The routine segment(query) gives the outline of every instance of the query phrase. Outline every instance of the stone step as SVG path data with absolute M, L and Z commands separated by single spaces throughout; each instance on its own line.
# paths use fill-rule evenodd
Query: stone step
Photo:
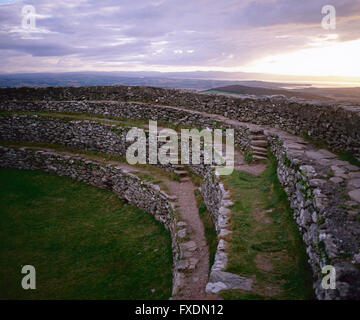
M 251 141 L 251 146 L 263 147 L 267 147 L 268 146 L 268 142 L 265 140 L 255 140 Z
M 253 156 L 260 156 L 267 157 L 267 152 L 265 152 L 253 151 L 252 154 L 253 152 Z
M 252 140 L 266 140 L 267 138 L 267 136 L 263 135 L 251 135 L 248 137 Z
M 180 179 L 180 182 L 186 182 L 190 181 L 190 178 L 188 177 L 184 177 Z
M 174 170 L 174 174 L 175 173 L 181 176 L 185 176 L 189 173 L 187 171 L 183 170 Z
M 254 153 L 255 151 L 259 152 L 262 152 L 267 153 L 267 148 L 263 147 L 251 146 L 251 149 Z
M 263 129 L 255 128 L 250 128 L 249 131 L 251 134 L 262 134 L 264 133 Z
M 253 158 L 254 161 L 260 161 L 267 160 L 267 158 L 262 156 L 254 155 Z
M 184 167 L 184 165 L 180 164 L 177 164 L 173 165 L 173 167 L 179 169 L 183 169 Z

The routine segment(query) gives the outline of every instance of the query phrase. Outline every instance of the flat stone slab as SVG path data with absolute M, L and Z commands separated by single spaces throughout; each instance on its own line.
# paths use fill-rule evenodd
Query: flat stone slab
M 339 177 L 332 177 L 331 179 L 330 177 L 330 181 L 336 184 L 343 182 L 343 179 Z
M 185 222 L 181 221 L 177 223 L 178 228 L 179 227 L 183 227 L 187 225 Z
M 328 181 L 321 179 L 311 179 L 309 182 L 310 186 L 317 187 L 318 187 L 326 183 Z
M 284 146 L 290 149 L 299 150 L 305 150 L 306 148 L 307 147 L 301 144 L 288 142 L 289 143 L 284 143 Z
M 217 293 L 223 290 L 238 289 L 246 291 L 250 291 L 252 288 L 252 283 L 253 283 L 252 279 L 239 276 L 228 272 L 218 271 L 212 271 L 210 277 L 209 282 L 206 287 L 206 293 Z
M 306 156 L 310 158 L 311 159 L 315 160 L 326 159 L 332 159 L 336 158 L 336 155 L 326 150 L 320 150 L 316 151 L 307 151 L 305 152 Z
M 360 189 L 360 178 L 356 179 L 354 179 L 349 181 L 348 184 L 349 187 L 353 188 Z
M 348 193 L 351 199 L 360 203 L 360 189 L 356 189 L 356 190 L 351 191 Z
M 348 174 L 350 178 L 360 178 L 360 171 L 356 172 L 351 172 Z
M 187 234 L 186 231 L 186 229 L 182 229 L 178 231 L 178 237 L 181 238 L 185 238 Z
M 180 243 L 181 250 L 182 249 L 188 251 L 195 251 L 197 248 L 196 243 L 193 241 L 187 241 L 189 242 Z

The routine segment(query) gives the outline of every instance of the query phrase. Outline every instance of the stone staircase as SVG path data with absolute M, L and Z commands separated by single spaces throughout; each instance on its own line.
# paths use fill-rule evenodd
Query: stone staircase
M 250 150 L 253 155 L 253 160 L 256 161 L 263 161 L 267 159 L 267 151 L 268 143 L 266 135 L 264 133 L 263 129 L 250 129 L 250 135 L 249 137 L 251 141 L 250 144 Z
M 175 167 L 174 173 L 178 174 L 180 177 L 180 182 L 185 182 L 190 181 L 190 178 L 188 177 L 188 173 L 185 169 L 184 165 L 180 164 L 176 164 L 178 165 L 173 165 L 174 169 Z

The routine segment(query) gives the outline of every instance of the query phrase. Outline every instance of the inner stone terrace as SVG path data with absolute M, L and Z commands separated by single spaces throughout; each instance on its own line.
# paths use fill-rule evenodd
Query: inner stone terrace
M 315 295 L 318 299 L 356 299 L 360 297 L 360 218 L 360 171 L 358 165 L 360 151 L 359 120 L 359 108 L 352 106 L 336 106 L 279 99 L 240 99 L 158 88 L 121 86 L 117 87 L 47 88 L 1 89 L 0 138 L 4 147 L 1 152 L 1 167 L 34 168 L 58 173 L 46 160 L 47 154 L 40 155 L 44 164 L 38 165 L 38 157 L 27 148 L 19 148 L 19 143 L 43 143 L 42 150 L 48 144 L 115 155 L 123 157 L 126 151 L 125 134 L 129 128 L 110 121 L 156 120 L 178 126 L 188 126 L 204 128 L 233 128 L 235 132 L 235 143 L 249 161 L 267 161 L 268 152 L 273 154 L 277 162 L 277 176 L 286 193 L 306 249 L 309 263 L 312 269 Z M 233 206 L 237 200 L 224 185 L 222 176 L 215 176 L 212 166 L 191 164 L 186 167 L 163 166 L 162 169 L 180 175 L 180 185 L 190 185 L 177 194 L 178 198 L 195 188 L 187 173 L 201 177 L 200 190 L 205 205 L 212 218 L 219 240 L 209 279 L 207 275 L 209 256 L 201 221 L 197 218 L 196 205 L 188 208 L 181 205 L 178 209 L 182 222 L 170 217 L 174 252 L 173 298 L 195 298 L 203 298 L 207 295 L 215 295 L 228 290 L 247 292 L 254 290 L 254 278 L 228 272 L 229 258 L 231 262 L 233 227 L 232 216 Z M 321 270 L 324 265 L 335 266 L 337 278 L 335 290 L 325 290 L 321 285 L 322 275 Z M 344 151 L 352 155 L 351 162 L 340 160 L 337 154 Z M 195 225 L 193 232 L 178 230 L 175 226 L 182 228 L 190 223 Z M 329 150 L 316 148 L 311 142 L 316 140 L 321 141 Z M 83 114 L 91 119 L 74 119 L 64 113 L 75 115 Z M 127 193 L 126 188 L 117 195 L 124 198 Z M 157 209 L 144 209 L 157 215 Z M 179 204 L 194 201 L 184 198 Z M 177 246 L 180 250 L 180 255 L 175 254 Z M 247 166 L 243 162 L 241 170 Z M 174 192 L 175 188 L 167 187 Z

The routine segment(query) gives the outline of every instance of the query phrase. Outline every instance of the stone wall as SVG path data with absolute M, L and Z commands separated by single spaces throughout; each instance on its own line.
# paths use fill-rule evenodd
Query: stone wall
M 0 114 L 0 140 L 24 142 L 35 142 L 46 143 L 64 146 L 81 150 L 88 150 L 103 153 L 117 155 L 125 158 L 127 149 L 133 142 L 126 141 L 126 136 L 131 127 L 127 127 L 95 121 L 85 120 L 72 120 L 69 118 L 60 118 L 48 116 L 30 115 L 18 114 L 15 113 L 11 114 Z M 203 164 L 204 157 L 201 156 L 201 165 L 190 166 L 197 175 L 203 176 L 208 172 L 209 166 Z M 176 169 L 170 164 L 164 164 L 158 163 L 154 165 L 173 173 Z M 149 140 L 147 136 L 146 142 L 147 158 L 149 155 Z M 179 157 L 181 152 L 181 137 L 179 136 L 178 147 Z M 158 141 L 158 149 L 165 142 Z M 189 149 L 189 158 L 191 162 L 192 153 Z
M 5 88 L 0 90 L 3 105 L 17 101 L 66 101 L 75 100 L 79 101 L 90 100 L 102 100 L 125 101 L 135 100 L 165 105 L 178 106 L 195 110 L 222 115 L 231 119 L 280 128 L 291 133 L 301 134 L 305 133 L 328 144 L 333 150 L 347 150 L 360 158 L 360 134 L 358 129 L 360 125 L 360 107 L 319 102 L 309 102 L 277 98 L 246 99 L 214 95 L 210 95 L 181 90 L 150 87 L 122 86 L 95 86 L 89 87 L 23 88 Z
M 0 168 L 14 168 L 24 170 L 39 170 L 56 174 L 60 176 L 66 176 L 113 192 L 119 197 L 128 201 L 132 204 L 154 215 L 155 219 L 162 223 L 171 234 L 173 258 L 173 294 L 177 294 L 178 263 L 180 256 L 180 250 L 177 226 L 178 221 L 173 209 L 174 204 L 169 199 L 170 197 L 157 186 L 145 181 L 140 180 L 136 175 L 127 172 L 118 166 L 114 165 L 102 165 L 95 161 L 87 159 L 82 157 L 65 155 L 52 152 L 30 150 L 25 148 L 7 148 L 0 146 Z
M 249 130 L 247 124 L 237 125 L 226 124 L 220 119 L 215 119 L 209 115 L 208 117 L 202 113 L 185 109 L 181 109 L 167 106 L 154 105 L 147 103 L 135 102 L 83 101 L 42 101 L 36 102 L 12 101 L 8 103 L 0 103 L 0 110 L 14 111 L 19 110 L 33 112 L 53 112 L 86 113 L 104 116 L 110 116 L 127 119 L 141 119 L 147 121 L 151 120 L 171 123 L 177 125 L 186 125 L 197 128 L 221 128 L 223 129 L 230 128 L 234 129 L 235 135 L 235 143 L 243 150 L 248 150 L 250 145 Z
M 277 171 L 278 177 L 286 192 L 290 201 L 299 230 L 302 235 L 313 271 L 315 292 L 318 299 L 360 299 L 360 182 L 360 171 L 358 167 L 351 165 L 347 162 L 338 160 L 335 155 L 325 150 L 308 150 L 303 140 L 292 136 L 272 134 L 268 133 L 271 151 L 275 154 L 278 161 L 278 167 Z M 336 270 L 336 290 L 324 290 L 321 285 L 321 281 L 325 275 L 320 272 L 324 265 L 332 265 Z
M 228 259 L 228 254 L 227 250 L 228 246 L 228 242 L 222 238 L 231 233 L 230 218 L 231 211 L 229 208 L 233 203 L 229 191 L 225 190 L 223 183 L 212 166 L 206 165 L 192 165 L 188 165 L 189 169 L 203 178 L 202 184 L 200 188 L 200 192 L 213 221 L 219 240 L 213 265 L 211 266 L 211 270 L 208 282 L 206 288 L 206 292 L 210 294 L 216 294 L 224 290 L 240 289 L 247 291 L 251 290 L 252 286 L 252 280 L 248 278 L 242 277 L 225 271 L 227 267 Z
M 126 142 L 126 135 L 129 129 L 119 126 L 92 121 L 74 120 L 70 121 L 56 118 L 47 117 L 43 117 L 35 115 L 19 115 L 15 114 L 6 116 L 0 115 L 0 139 L 12 141 L 39 142 L 61 145 L 74 148 L 94 151 L 98 152 L 109 153 L 121 156 L 125 156 L 127 146 L 131 144 Z

